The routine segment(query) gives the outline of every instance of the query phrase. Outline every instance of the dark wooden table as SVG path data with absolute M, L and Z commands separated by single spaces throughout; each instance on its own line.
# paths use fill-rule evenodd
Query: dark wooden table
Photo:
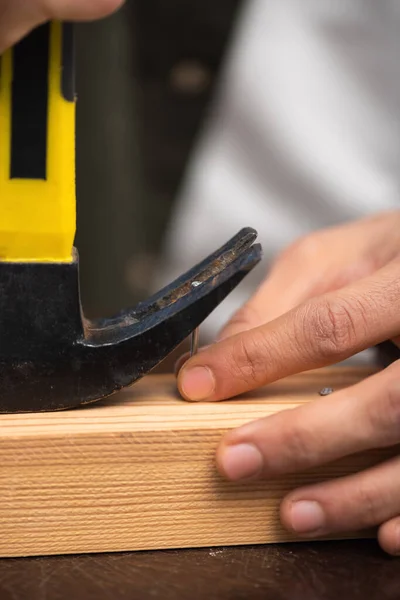
M 400 559 L 386 557 L 374 541 L 351 541 L 308 544 L 299 544 L 238 548 L 221 548 L 194 550 L 152 552 L 25 559 L 0 560 L 0 599 L 5 600 L 147 600 L 158 598 L 165 600 L 379 600 L 392 600 L 400 598 Z

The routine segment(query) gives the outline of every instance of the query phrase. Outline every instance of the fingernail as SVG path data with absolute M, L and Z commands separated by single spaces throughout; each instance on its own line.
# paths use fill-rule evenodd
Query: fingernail
M 397 525 L 395 529 L 395 543 L 393 551 L 393 555 L 396 556 L 400 556 L 400 525 Z
M 181 373 L 180 380 L 180 386 L 183 394 L 188 400 L 199 401 L 208 399 L 213 393 L 215 389 L 215 381 L 213 373 L 208 367 L 200 366 L 186 369 Z
M 300 501 L 293 503 L 290 514 L 291 528 L 297 533 L 302 534 L 304 533 L 311 534 L 323 528 L 325 524 L 325 515 L 320 503 L 313 501 Z
M 221 465 L 225 475 L 229 479 L 235 481 L 252 478 L 255 477 L 261 473 L 263 466 L 263 456 L 257 447 L 251 444 L 237 444 L 239 445 L 228 446 L 223 452 L 221 460 Z

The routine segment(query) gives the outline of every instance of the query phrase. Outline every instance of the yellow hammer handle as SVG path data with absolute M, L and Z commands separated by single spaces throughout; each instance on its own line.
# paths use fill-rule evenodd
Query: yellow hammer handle
M 72 25 L 53 22 L 38 28 L 13 48 L 1 56 L 0 73 L 0 261 L 37 262 L 70 262 L 72 255 L 76 224 L 75 169 L 75 105 L 73 39 Z

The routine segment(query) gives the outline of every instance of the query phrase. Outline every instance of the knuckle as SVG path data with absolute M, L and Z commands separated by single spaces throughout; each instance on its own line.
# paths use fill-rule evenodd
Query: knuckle
M 362 330 L 366 323 L 364 316 L 364 309 L 358 300 L 350 301 L 346 299 L 326 299 L 323 301 L 313 302 L 300 311 L 298 323 L 296 329 L 298 333 L 298 339 L 303 339 L 312 355 L 321 358 L 341 357 L 356 346 L 359 336 L 364 334 Z
M 314 462 L 315 458 L 315 454 L 312 449 L 314 445 L 311 433 L 308 429 L 304 428 L 298 424 L 295 424 L 294 426 L 287 430 L 285 437 L 284 435 L 286 452 L 288 456 L 291 464 L 295 471 L 298 467 L 302 468 L 306 468 Z
M 230 359 L 230 372 L 233 377 L 241 379 L 245 383 L 247 387 L 252 388 L 262 384 L 265 377 L 266 370 L 265 349 L 265 343 L 262 335 L 255 331 L 251 331 L 251 336 L 238 336 L 233 341 Z
M 356 503 L 359 507 L 358 513 L 360 521 L 359 526 L 362 528 L 369 527 L 378 524 L 380 520 L 380 504 L 379 499 L 383 493 L 369 481 L 370 482 L 359 482 L 356 494 Z
M 375 395 L 373 399 L 367 404 L 367 419 L 372 432 L 384 446 L 393 444 L 398 442 L 400 438 L 400 381 L 398 377 L 400 374 L 400 362 L 392 369 L 394 376 L 389 379 L 382 387 L 381 394 Z

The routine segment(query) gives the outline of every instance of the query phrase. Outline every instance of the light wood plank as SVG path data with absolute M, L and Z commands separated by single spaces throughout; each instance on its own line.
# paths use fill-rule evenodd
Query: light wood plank
M 321 388 L 328 386 L 337 390 L 364 379 L 372 370 L 345 368 L 331 368 L 291 377 L 247 396 L 229 402 L 200 404 L 186 403 L 178 398 L 173 376 L 150 376 L 117 396 L 99 404 L 68 412 L 0 416 L 0 556 L 17 556 L 98 552 L 266 543 L 293 539 L 280 525 L 278 515 L 279 501 L 292 487 L 354 472 L 394 454 L 394 450 L 374 451 L 351 457 L 320 469 L 267 482 L 248 485 L 233 485 L 222 480 L 216 472 L 214 461 L 215 450 L 223 432 L 251 420 L 316 399 Z M 359 532 L 351 537 L 366 536 L 371 532 Z

